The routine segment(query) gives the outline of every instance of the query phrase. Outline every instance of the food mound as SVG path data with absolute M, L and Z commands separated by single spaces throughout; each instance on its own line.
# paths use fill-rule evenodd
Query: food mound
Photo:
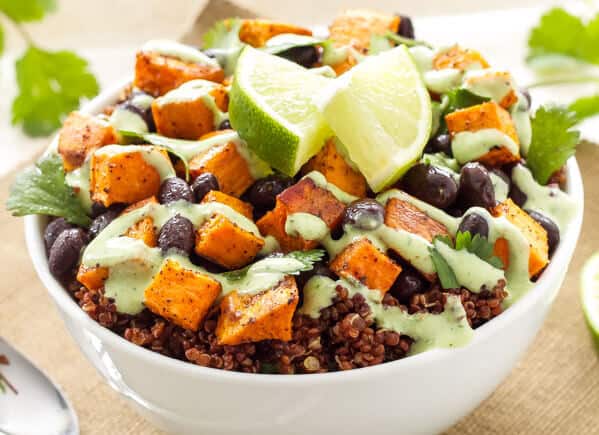
M 525 160 L 531 141 L 530 95 L 517 87 L 509 72 L 491 68 L 481 53 L 455 45 L 438 50 L 416 39 L 410 18 L 352 9 L 334 19 L 326 38 L 316 38 L 308 28 L 260 19 L 232 19 L 217 23 L 207 34 L 202 49 L 169 41 L 150 41 L 137 53 L 134 80 L 117 101 L 100 114 L 72 113 L 36 171 L 35 178 L 67 191 L 62 201 L 63 213 L 39 211 L 52 216 L 44 232 L 49 269 L 90 317 L 136 345 L 201 366 L 255 373 L 301 374 L 353 369 L 393 361 L 427 350 L 467 345 L 477 328 L 497 316 L 524 295 L 543 272 L 573 216 L 574 203 L 562 189 L 566 181 L 563 168 L 541 184 Z

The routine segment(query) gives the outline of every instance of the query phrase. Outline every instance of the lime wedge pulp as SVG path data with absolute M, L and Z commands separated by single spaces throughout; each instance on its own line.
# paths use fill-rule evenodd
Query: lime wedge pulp
M 311 73 L 307 69 L 287 60 L 246 46 L 239 58 L 230 95 L 229 113 L 231 125 L 254 152 L 273 167 L 286 174 L 292 176 L 296 174 L 304 163 L 321 148 L 326 138 L 332 135 L 322 115 L 317 109 L 312 100 L 315 94 L 329 83 L 330 79 Z
M 397 181 L 420 156 L 429 137 L 432 121 L 431 104 L 429 95 L 417 67 L 405 46 L 401 46 L 369 57 L 334 81 L 320 95 L 317 100 L 326 120 L 336 135 L 345 145 L 351 159 L 366 178 L 373 191 L 378 192 Z
M 583 267 L 581 275 L 581 293 L 582 305 L 585 316 L 595 342 L 599 349 L 599 253 L 597 253 L 587 260 Z

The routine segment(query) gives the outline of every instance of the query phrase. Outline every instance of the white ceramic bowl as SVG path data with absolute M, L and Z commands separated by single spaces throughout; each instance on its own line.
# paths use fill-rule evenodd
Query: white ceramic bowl
M 217 435 L 258 434 L 263 435 L 304 434 L 430 434 L 442 431 L 470 412 L 489 395 L 509 373 L 536 335 L 563 281 L 578 239 L 582 221 L 583 187 L 578 167 L 573 158 L 568 164 L 568 191 L 581 207 L 556 252 L 551 263 L 538 282 L 523 298 L 501 315 L 476 330 L 471 344 L 457 349 L 440 349 L 373 367 L 343 372 L 293 376 L 234 373 L 202 367 L 166 357 L 135 345 L 99 325 L 85 314 L 49 272 L 43 242 L 44 217 L 28 216 L 25 220 L 27 245 L 36 271 L 57 305 L 69 331 L 87 357 L 113 388 L 129 399 L 142 415 L 162 429 L 175 433 Z M 115 101 L 122 85 L 97 97 L 84 108 L 84 112 L 95 113 Z

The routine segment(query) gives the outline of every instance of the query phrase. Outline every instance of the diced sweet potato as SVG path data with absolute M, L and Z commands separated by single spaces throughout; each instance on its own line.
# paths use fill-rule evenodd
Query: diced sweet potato
M 488 68 L 489 65 L 479 52 L 471 49 L 463 49 L 456 44 L 449 49 L 438 54 L 433 60 L 433 68 L 437 70 L 449 68 L 453 68 L 463 70 L 467 70 L 475 64 L 479 64 L 481 68 Z
M 72 112 L 65 121 L 59 134 L 58 143 L 58 152 L 62 156 L 64 168 L 68 172 L 80 167 L 84 162 L 87 156 L 97 149 L 105 145 L 117 143 L 117 138 L 114 129 L 107 123 L 95 117 L 77 112 Z
M 408 202 L 395 198 L 391 198 L 387 203 L 385 215 L 385 224 L 391 228 L 403 230 L 420 236 L 429 242 L 433 241 L 436 236 L 450 236 L 446 227 L 442 224 L 431 218 L 415 206 Z M 430 282 L 435 280 L 436 274 L 421 272 Z M 397 254 L 403 257 L 402 251 L 394 250 Z
M 495 102 L 492 101 L 477 105 L 450 113 L 445 116 L 446 123 L 449 131 L 452 135 L 465 131 L 475 132 L 484 129 L 495 129 L 500 131 L 511 138 L 517 144 L 519 144 L 518 136 L 512 119 L 509 113 L 505 109 Z M 478 160 L 486 165 L 494 167 L 518 161 L 520 157 L 519 153 L 514 154 L 506 147 L 501 144 L 497 144 L 498 146 L 492 149 Z
M 318 186 L 309 178 L 305 178 L 278 195 L 275 209 L 269 212 L 256 223 L 262 234 L 274 236 L 278 241 L 283 252 L 311 249 L 319 243 L 312 241 L 307 241 L 299 237 L 292 237 L 286 234 L 285 229 L 287 215 L 300 212 L 312 214 L 322 219 L 330 229 L 336 228 L 341 221 L 345 207 L 331 192 Z
M 175 324 L 186 329 L 196 331 L 213 303 L 221 291 L 220 283 L 208 276 L 192 270 L 186 269 L 176 261 L 172 259 L 167 259 L 144 293 L 144 303 L 150 311 L 171 321 Z
M 141 240 L 148 246 L 153 247 L 157 247 L 157 236 L 152 217 L 149 216 L 142 219 L 130 227 L 125 234 L 125 236 Z
M 239 199 L 219 191 L 215 191 L 213 190 L 206 194 L 200 203 L 218 202 L 228 206 L 239 213 L 251 220 L 253 219 L 253 209 L 252 205 Z
M 264 240 L 256 236 L 252 233 L 242 229 L 225 217 L 220 215 L 214 215 L 196 231 L 196 237 L 195 252 L 199 255 L 224 267 L 230 269 L 235 269 L 240 268 L 251 262 L 264 245 Z
M 299 300 L 299 294 L 294 278 L 289 276 L 272 288 L 257 294 L 240 294 L 235 291 L 227 294 L 220 303 L 221 312 L 217 323 L 216 334 L 219 344 L 224 345 L 235 345 L 247 342 L 255 342 L 265 340 L 276 340 L 289 341 L 292 337 L 292 318 Z
M 105 282 L 109 275 L 109 269 L 105 267 L 85 267 L 84 265 L 80 265 L 77 275 L 77 281 L 84 285 L 88 289 L 93 290 L 97 290 L 103 287 Z
M 337 76 L 339 76 L 345 72 L 349 70 L 358 63 L 357 59 L 350 53 L 348 53 L 348 54 L 344 60 L 334 65 L 330 65 L 335 72 Z
M 249 166 L 246 160 L 239 152 L 234 143 L 225 143 L 227 144 L 217 145 L 204 152 L 200 153 L 189 161 L 189 169 L 192 180 L 201 174 L 207 172 L 214 174 L 218 181 L 221 191 L 227 194 L 237 197 L 241 196 L 255 181 L 250 171 Z
M 311 30 L 291 24 L 283 23 L 262 19 L 245 19 L 242 23 L 239 33 L 240 40 L 254 47 L 263 47 L 270 38 L 280 34 L 294 34 L 312 36 L 312 31 Z
M 389 257 L 377 249 L 368 238 L 363 238 L 349 245 L 340 253 L 334 259 L 330 265 L 330 269 L 338 275 L 342 277 L 355 279 L 370 289 L 376 289 L 384 293 L 388 291 L 396 280 L 402 269 L 399 265 L 395 264 Z
M 156 127 L 158 133 L 168 137 L 194 140 L 199 138 L 203 135 L 214 130 L 215 117 L 211 108 L 206 104 L 204 99 L 207 95 L 214 100 L 216 107 L 223 112 L 228 111 L 228 94 L 223 86 L 216 84 L 212 90 L 206 89 L 206 95 L 201 95 L 199 93 L 190 99 L 178 98 L 172 100 L 168 99 L 171 93 L 168 93 L 163 97 L 155 99 L 152 104 L 152 112 Z M 170 92 L 181 92 L 179 88 Z
M 466 77 L 464 83 L 467 89 L 475 90 L 479 86 L 492 85 L 498 81 L 502 81 L 510 88 L 508 92 L 498 103 L 503 107 L 507 109 L 519 100 L 514 89 L 515 87 L 510 73 L 501 71 L 489 71 L 482 74 L 477 74 L 471 77 Z
M 320 172 L 326 177 L 328 181 L 347 193 L 358 197 L 362 197 L 366 196 L 367 185 L 365 179 L 361 173 L 353 169 L 346 161 L 342 154 L 337 150 L 334 139 L 329 139 L 321 150 L 305 164 L 302 170 L 305 173 L 316 171 Z
M 152 195 L 152 197 L 147 198 L 132 204 L 126 207 L 121 213 L 121 215 L 125 214 L 142 207 L 150 203 L 158 204 L 159 203 L 156 197 Z
M 122 153 L 114 154 L 103 154 L 93 153 L 91 163 L 90 188 L 93 200 L 101 203 L 107 207 L 114 203 L 121 203 L 130 204 L 158 194 L 161 182 L 161 178 L 158 170 L 148 163 L 140 151 L 128 153 L 125 149 Z M 166 151 L 160 150 L 168 161 L 168 155 Z
M 529 262 L 529 273 L 531 277 L 536 276 L 549 263 L 548 244 L 548 239 L 546 230 L 529 215 L 508 198 L 503 203 L 499 204 L 494 208 L 493 213 L 496 216 L 503 216 L 520 230 L 528 242 L 530 247 Z M 506 269 L 509 265 L 509 245 L 507 240 L 501 238 L 496 241 L 494 249 L 496 255 L 503 260 Z
M 208 65 L 202 65 L 195 63 L 186 62 L 172 57 L 165 56 L 155 52 L 142 52 L 137 53 L 136 59 L 134 85 L 145 92 L 156 97 L 163 95 L 169 91 L 178 87 L 184 83 L 196 79 L 201 79 L 208 80 L 220 83 L 224 78 L 224 71 L 220 68 Z
M 400 22 L 400 18 L 395 15 L 388 15 L 379 13 L 375 11 L 360 9 L 344 11 L 341 15 L 337 16 L 329 27 L 330 38 L 338 46 L 351 46 L 360 52 L 365 53 L 369 47 L 372 35 L 383 35 L 387 32 L 397 33 Z

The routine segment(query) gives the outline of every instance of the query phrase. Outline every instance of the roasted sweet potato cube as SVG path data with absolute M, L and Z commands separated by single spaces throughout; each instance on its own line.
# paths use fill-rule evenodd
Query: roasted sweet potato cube
M 196 231 L 196 237 L 195 252 L 199 255 L 224 267 L 230 269 L 235 269 L 240 268 L 252 261 L 264 245 L 264 240 L 250 232 L 242 229 L 225 217 L 220 215 L 214 215 Z
M 77 281 L 84 285 L 88 289 L 93 290 L 97 290 L 103 287 L 105 282 L 109 275 L 109 269 L 105 267 L 85 267 L 84 265 L 80 265 L 77 275 Z
M 151 247 L 157 247 L 157 236 L 152 217 L 149 216 L 142 219 L 130 227 L 125 234 L 125 236 L 141 240 L 147 245 Z
M 226 89 L 221 85 L 205 81 L 191 81 L 169 92 L 165 95 L 154 100 L 152 104 L 152 112 L 158 133 L 168 137 L 194 140 L 209 132 L 213 131 L 215 127 L 215 114 L 206 99 L 211 99 L 217 108 L 223 112 L 228 111 L 228 95 Z
M 361 9 L 347 10 L 335 18 L 329 27 L 330 38 L 337 46 L 351 46 L 364 54 L 370 46 L 371 37 L 374 35 L 383 35 L 388 32 L 396 33 L 400 23 L 400 18 L 395 15 L 388 15 L 379 13 L 375 11 Z
M 272 236 L 276 238 L 283 252 L 289 252 L 295 250 L 307 250 L 316 247 L 319 242 L 305 240 L 300 237 L 293 237 L 286 234 L 285 225 L 288 215 L 299 212 L 312 214 L 322 219 L 330 229 L 337 227 L 341 221 L 345 207 L 331 192 L 316 185 L 312 179 L 304 178 L 278 195 L 275 209 L 269 212 L 258 221 L 257 225 L 262 234 Z
M 387 203 L 385 215 L 385 225 L 391 228 L 403 230 L 420 236 L 429 242 L 433 241 L 436 236 L 450 236 L 446 227 L 442 224 L 431 218 L 411 203 L 397 198 L 391 198 Z M 432 274 L 421 271 L 424 276 L 432 282 L 436 277 L 436 274 Z M 403 257 L 403 252 L 396 250 L 397 254 Z
M 289 213 L 286 206 L 279 200 L 277 200 L 275 208 L 267 213 L 255 223 L 263 235 L 269 235 L 278 240 L 280 250 L 285 253 L 300 250 L 309 250 L 314 248 L 318 245 L 317 241 L 306 240 L 300 237 L 296 237 L 288 235 L 285 230 L 286 219 Z
M 323 174 L 328 181 L 349 194 L 359 197 L 365 197 L 367 188 L 366 180 L 360 172 L 354 169 L 348 164 L 343 156 L 337 149 L 334 139 L 329 139 L 321 150 L 305 164 L 302 170 L 304 174 L 313 171 L 317 171 Z
M 169 91 L 178 87 L 186 82 L 197 79 L 202 79 L 220 83 L 224 78 L 224 71 L 219 67 L 188 62 L 172 57 L 165 56 L 155 52 L 147 52 L 143 51 L 137 53 L 135 69 L 134 86 L 156 97 L 163 95 Z
M 228 206 L 239 213 L 251 220 L 253 219 L 253 209 L 252 205 L 239 199 L 219 191 L 215 191 L 213 190 L 206 194 L 202 200 L 201 203 L 217 202 Z
M 152 196 L 150 197 L 142 200 L 132 204 L 126 207 L 121 213 L 121 215 L 125 214 L 142 207 L 150 203 L 157 204 L 159 203 L 156 197 Z
M 489 65 L 479 52 L 471 49 L 463 49 L 456 44 L 448 49 L 438 54 L 433 60 L 433 68 L 437 70 L 449 68 L 453 68 L 462 70 L 466 70 L 477 64 L 482 68 L 488 68 Z
M 245 19 L 242 23 L 239 33 L 240 40 L 254 47 L 263 47 L 270 38 L 280 34 L 294 34 L 312 36 L 312 31 L 311 30 L 291 24 L 283 23 L 262 19 Z
M 531 277 L 536 276 L 549 263 L 549 253 L 547 231 L 529 215 L 508 198 L 503 203 L 499 204 L 494 208 L 493 213 L 496 216 L 503 216 L 520 230 L 528 242 L 530 247 L 529 262 L 529 273 Z M 506 269 L 509 265 L 509 243 L 504 239 L 501 238 L 496 241 L 494 249 L 496 255 L 503 260 Z
M 196 271 L 187 269 L 173 259 L 166 259 L 159 272 L 155 275 L 151 284 L 144 291 L 144 303 L 150 311 L 171 321 L 175 324 L 183 328 L 196 331 L 222 289 L 219 282 L 206 275 L 200 273 Z
M 72 112 L 65 121 L 59 134 L 58 143 L 58 151 L 62 158 L 65 171 L 69 172 L 80 167 L 91 153 L 97 149 L 105 145 L 117 143 L 117 138 L 113 127 L 106 122 L 95 117 L 77 112 Z
M 255 342 L 265 340 L 276 340 L 289 341 L 292 337 L 292 318 L 299 300 L 299 294 L 294 278 L 289 276 L 272 288 L 256 294 L 240 294 L 235 291 L 224 296 L 220 305 L 221 310 L 216 329 L 216 335 L 220 345 L 235 345 L 247 342 Z
M 330 265 L 331 270 L 341 277 L 354 279 L 371 289 L 375 289 L 385 293 L 389 290 L 403 269 L 387 256 L 376 248 L 368 238 L 362 238 L 349 245 L 340 253 L 334 258 Z
M 221 191 L 227 194 L 237 197 L 241 196 L 255 181 L 252 175 L 247 161 L 238 150 L 235 144 L 230 142 L 225 144 L 215 146 L 206 151 L 199 154 L 191 159 L 189 163 L 190 176 L 194 179 L 201 174 L 207 172 L 214 174 L 218 181 Z
M 507 109 L 519 100 L 515 91 L 515 85 L 511 75 L 509 72 L 501 71 L 493 71 L 483 70 L 480 72 L 475 70 L 474 75 L 466 76 L 464 80 L 464 86 L 476 94 L 486 96 L 484 90 L 487 87 L 495 85 L 498 82 L 503 82 L 508 90 L 501 100 L 502 101 L 497 101 L 501 106 Z M 480 93 L 479 88 L 484 91 Z
M 519 144 L 518 136 L 512 119 L 509 113 L 505 109 L 495 102 L 492 101 L 477 105 L 450 113 L 445 116 L 446 123 L 449 131 L 452 135 L 465 131 L 475 132 L 484 129 L 495 129 L 500 131 L 511 138 L 517 144 Z M 518 161 L 520 157 L 519 153 L 514 154 L 506 147 L 501 144 L 496 144 L 499 145 L 477 160 L 487 165 L 494 167 Z
M 114 203 L 121 203 L 130 204 L 158 194 L 161 182 L 161 176 L 157 169 L 146 161 L 141 151 L 128 151 L 127 147 L 123 147 L 123 151 L 118 153 L 93 153 L 91 163 L 90 188 L 93 200 L 101 203 L 107 207 Z M 171 165 L 167 152 L 161 149 L 160 153 L 164 154 L 165 164 Z

